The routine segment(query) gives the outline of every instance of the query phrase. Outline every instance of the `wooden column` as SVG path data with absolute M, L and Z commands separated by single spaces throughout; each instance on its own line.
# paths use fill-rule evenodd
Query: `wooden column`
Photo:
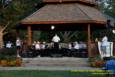
M 87 28 L 88 34 L 88 57 L 91 57 L 91 32 L 90 25 L 89 23 Z
M 32 33 L 31 26 L 28 26 L 27 28 L 28 34 L 28 38 L 27 36 L 28 41 L 27 42 L 29 47 L 32 43 Z

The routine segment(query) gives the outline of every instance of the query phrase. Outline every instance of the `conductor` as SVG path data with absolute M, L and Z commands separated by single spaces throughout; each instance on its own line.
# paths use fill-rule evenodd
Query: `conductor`
M 58 35 L 56 33 L 55 35 L 52 39 L 52 40 L 54 44 L 53 48 L 54 46 L 54 49 L 59 49 L 59 43 L 60 39 Z

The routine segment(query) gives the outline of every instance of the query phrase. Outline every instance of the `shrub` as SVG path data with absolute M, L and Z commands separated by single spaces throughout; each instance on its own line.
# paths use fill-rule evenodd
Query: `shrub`
M 19 58 L 17 58 L 16 53 L 16 49 L 14 48 L 9 49 L 7 48 L 4 48 L 0 49 L 0 58 L 1 66 L 21 66 L 22 62 L 23 61 Z
M 95 67 L 103 67 L 105 65 L 105 61 L 101 60 L 97 61 L 95 61 Z
M 7 60 L 1 60 L 1 66 L 7 66 L 8 63 Z
M 105 61 L 103 60 L 98 56 L 94 57 L 90 57 L 89 60 L 88 58 L 90 66 L 93 67 L 103 67 L 105 65 Z
M 16 55 L 16 48 L 4 48 L 0 49 L 0 54 L 3 55 Z
M 8 59 L 8 56 L 7 58 L 0 61 L 1 66 L 21 66 L 22 64 L 22 59 L 20 58 L 15 58 L 13 57 Z

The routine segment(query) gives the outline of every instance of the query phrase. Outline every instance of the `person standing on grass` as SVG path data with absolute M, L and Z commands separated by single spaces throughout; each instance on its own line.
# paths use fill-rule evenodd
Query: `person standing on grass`
M 21 50 L 21 46 L 22 44 L 20 38 L 17 38 L 16 43 L 17 53 L 17 57 L 20 57 L 19 54 Z

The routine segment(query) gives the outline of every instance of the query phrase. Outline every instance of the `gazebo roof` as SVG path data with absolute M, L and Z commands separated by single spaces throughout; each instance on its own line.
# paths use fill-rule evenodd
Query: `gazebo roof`
M 47 4 L 43 7 L 32 14 L 21 21 L 21 24 L 55 24 L 70 23 L 94 23 L 105 24 L 106 22 L 106 20 L 102 13 L 97 9 L 94 7 L 78 3 L 79 2 L 75 2 L 73 3 L 63 3 L 51 4 Z M 75 0 L 61 0 L 64 1 L 77 1 Z M 45 1 L 52 1 L 54 0 L 42 0 Z M 91 1 L 89 0 L 84 0 L 85 1 Z M 54 1 L 59 1 L 60 0 L 56 0 Z M 79 1 L 83 1 L 83 0 L 79 0 Z

